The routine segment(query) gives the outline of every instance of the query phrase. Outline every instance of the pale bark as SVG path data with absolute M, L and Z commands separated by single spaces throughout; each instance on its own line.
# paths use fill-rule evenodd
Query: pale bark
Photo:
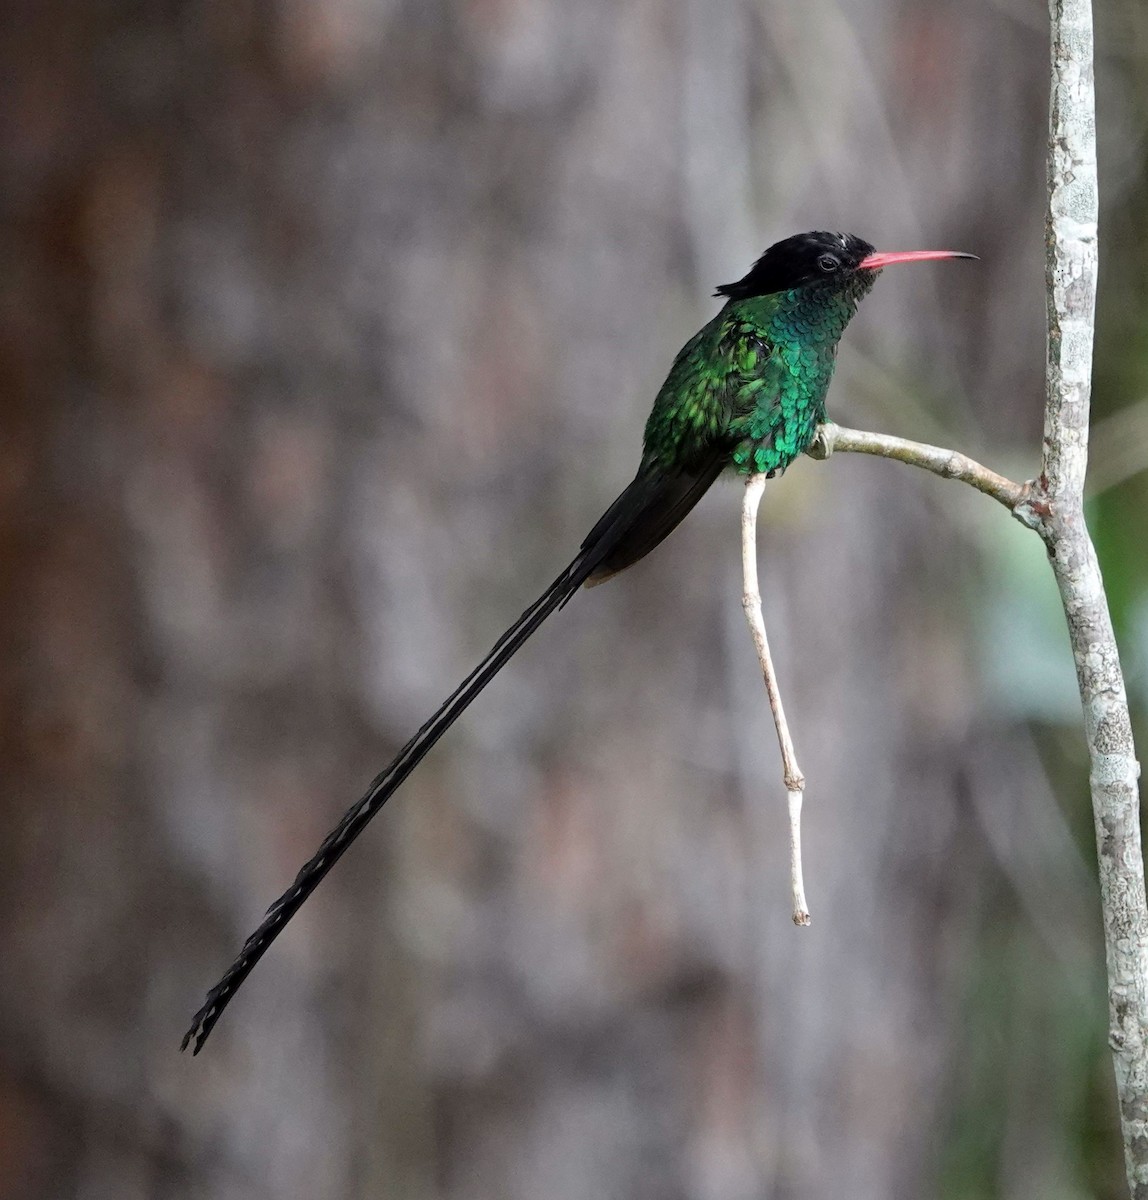
M 1026 524 L 1031 524 L 1023 507 L 1031 497 L 1031 486 L 1014 482 L 959 452 L 890 435 L 852 429 L 829 422 L 819 428 L 817 437 L 808 452 L 811 457 L 824 460 L 834 452 L 854 452 L 894 459 L 929 471 L 941 477 L 967 483 L 1001 503 Z
M 1043 493 L 1040 525 L 1064 604 L 1084 714 L 1091 766 L 1090 779 L 1097 844 L 1109 986 L 1110 1044 L 1113 1054 L 1130 1191 L 1136 1200 L 1148 1196 L 1148 934 L 1137 783 L 1139 775 L 1122 670 L 1096 554 L 1084 520 L 1083 501 L 1087 456 L 1097 265 L 1098 201 L 1091 0 L 1051 0 L 1052 58 L 1046 270 L 1049 323 L 1046 416 L 1040 488 Z
M 778 738 L 783 767 L 783 778 L 788 800 L 792 921 L 799 926 L 808 926 L 811 920 L 804 889 L 801 848 L 801 816 L 805 779 L 798 763 L 775 672 L 764 622 L 757 566 L 756 545 L 757 517 L 766 481 L 766 474 L 755 474 L 746 479 L 742 511 L 743 606 L 759 662 Z

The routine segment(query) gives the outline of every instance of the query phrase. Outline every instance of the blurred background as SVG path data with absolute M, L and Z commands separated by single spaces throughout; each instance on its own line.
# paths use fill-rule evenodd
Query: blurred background
M 766 492 L 760 550 L 767 617 L 808 788 L 805 831 L 811 929 L 790 925 L 784 799 L 774 736 L 740 605 L 737 485 L 722 484 L 656 554 L 606 588 L 583 594 L 541 631 L 402 790 L 260 965 L 199 1059 L 176 1053 L 187 1022 L 257 919 L 365 784 L 561 567 L 634 470 L 647 408 L 679 345 L 717 309 L 709 294 L 780 236 L 811 228 L 854 230 L 884 249 L 954 247 L 983 259 L 887 271 L 848 332 L 829 406 L 841 422 L 952 444 L 1021 479 L 1036 471 L 1042 416 L 1047 18 L 1040 0 L 418 0 L 7 0 L 0 14 L 0 770 L 0 1197 L 399 1198 L 403 1200 L 872 1200 L 1123 1196 L 1085 752 L 1064 623 L 1040 542 L 978 494 L 878 459 L 802 460 Z M 1148 235 L 1148 13 L 1139 0 L 1097 5 L 1103 241 L 1091 510 L 1143 746 L 1148 736 Z

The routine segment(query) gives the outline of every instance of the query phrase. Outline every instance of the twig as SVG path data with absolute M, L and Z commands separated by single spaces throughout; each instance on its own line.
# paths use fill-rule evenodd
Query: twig
M 1033 499 L 1032 485 L 1015 483 L 956 451 L 893 436 L 846 428 L 829 422 L 819 427 L 816 439 L 807 452 L 814 458 L 825 459 L 835 452 L 854 452 L 890 458 L 927 470 L 944 478 L 965 482 L 999 502 L 1026 524 L 1033 524 L 1028 509 Z
M 784 783 L 787 791 L 790 823 L 790 857 L 793 921 L 800 926 L 808 926 L 811 920 L 804 892 L 801 855 L 801 834 L 800 825 L 805 779 L 798 765 L 776 678 L 763 619 L 757 567 L 756 542 L 757 515 L 767 476 L 761 473 L 752 475 L 746 480 L 742 518 L 743 606 L 757 653 L 777 733 L 782 758 Z

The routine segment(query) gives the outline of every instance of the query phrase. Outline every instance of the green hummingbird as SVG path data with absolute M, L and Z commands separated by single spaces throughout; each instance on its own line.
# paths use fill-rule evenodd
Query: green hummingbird
M 230 1000 L 276 937 L 363 829 L 447 730 L 550 614 L 565 604 L 581 586 L 596 586 L 643 558 L 679 524 L 723 471 L 776 476 L 809 447 L 826 416 L 825 399 L 834 369 L 838 341 L 882 267 L 903 262 L 977 256 L 951 251 L 878 252 L 856 235 L 810 231 L 772 244 L 740 280 L 717 288 L 725 305 L 680 351 L 656 397 L 645 427 L 642 456 L 636 475 L 588 534 L 573 560 L 495 644 L 489 653 L 417 732 L 347 812 L 246 941 L 235 961 L 209 994 L 180 1045 L 184 1050 L 193 1039 L 198 1053 Z

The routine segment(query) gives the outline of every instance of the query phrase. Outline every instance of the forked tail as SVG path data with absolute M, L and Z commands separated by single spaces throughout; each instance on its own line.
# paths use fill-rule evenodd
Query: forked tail
M 597 583 L 636 561 L 662 540 L 681 521 L 721 471 L 722 461 L 716 458 L 695 472 L 666 474 L 652 467 L 644 469 L 610 507 L 585 540 L 576 558 L 495 644 L 488 654 L 401 750 L 393 762 L 375 778 L 362 798 L 351 807 L 323 842 L 314 856 L 302 867 L 290 888 L 272 904 L 260 926 L 249 936 L 231 967 L 210 992 L 181 1043 L 181 1051 L 194 1040 L 194 1055 L 200 1051 L 228 1003 L 280 932 L 359 834 L 446 731 L 551 613 L 563 605 L 584 582 Z

